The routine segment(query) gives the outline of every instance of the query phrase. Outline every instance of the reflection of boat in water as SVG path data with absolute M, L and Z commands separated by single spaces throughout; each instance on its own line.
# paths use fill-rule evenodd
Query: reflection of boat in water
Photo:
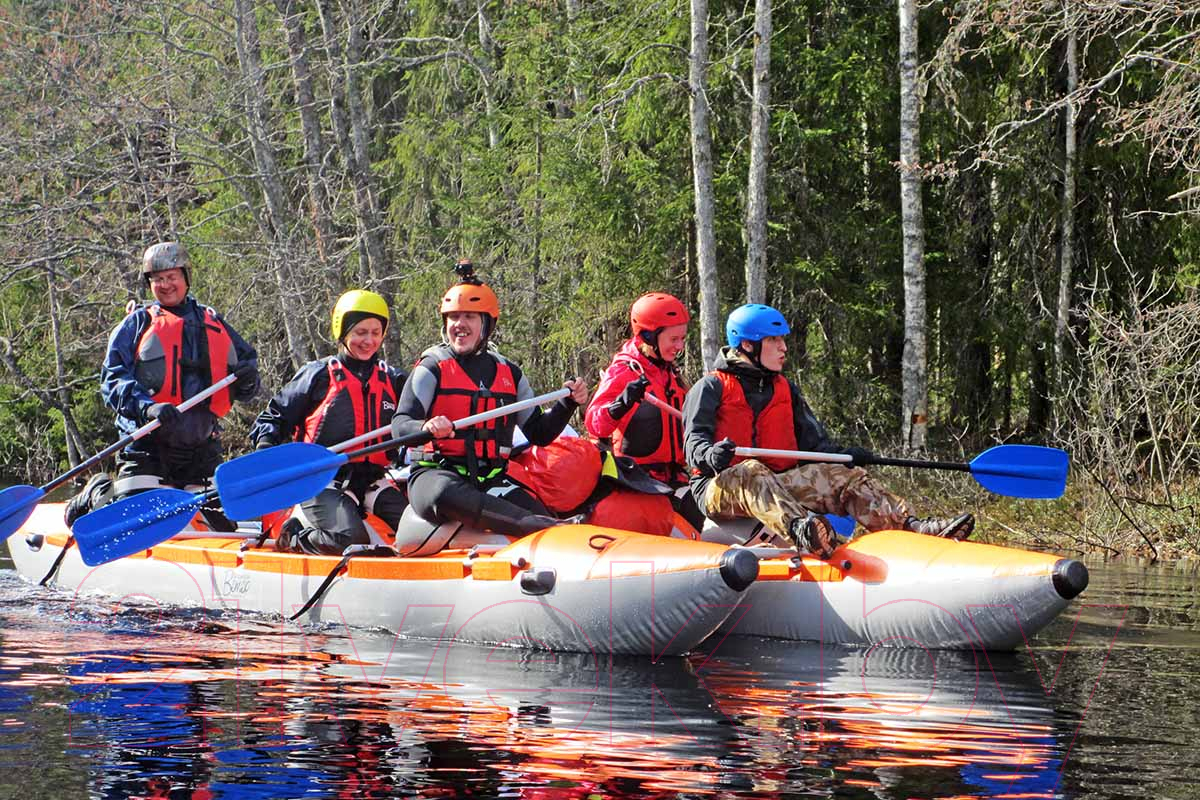
M 305 615 L 307 621 L 383 627 L 413 637 L 573 651 L 660 655 L 686 653 L 712 633 L 729 614 L 757 573 L 757 559 L 747 551 L 715 544 L 671 539 L 583 525 L 560 525 L 490 549 L 445 551 L 429 558 L 361 557 L 348 560 L 254 548 L 241 552 L 238 538 L 176 538 L 131 556 L 92 568 L 85 565 L 74 547 L 68 550 L 55 579 L 59 586 L 122 597 L 131 593 L 173 605 L 209 608 L 229 607 L 287 615 L 305 607 L 331 573 L 330 587 Z M 61 504 L 42 503 L 8 545 L 18 571 L 35 582 L 48 572 L 68 542 Z
M 95 796 L 112 797 L 178 795 L 183 786 L 212 797 L 296 797 L 491 796 L 546 797 L 635 794 L 642 797 L 676 797 L 680 791 L 711 789 L 732 732 L 702 687 L 689 661 L 492 648 L 404 639 L 378 632 L 354 630 L 349 637 L 224 627 L 222 623 L 204 623 L 204 633 L 157 629 L 153 637 L 128 632 L 91 640 L 98 649 L 74 653 L 64 673 L 77 699 L 69 704 L 74 742 L 105 766 L 89 777 L 89 788 Z
M 757 739 L 748 746 L 757 751 L 791 753 L 791 759 L 817 774 L 837 776 L 837 783 L 871 788 L 888 787 L 889 796 L 965 796 L 1058 797 L 1063 760 L 1073 733 L 1053 711 L 1034 667 L 1019 655 L 885 648 L 866 649 L 729 639 L 722 646 L 703 671 L 705 686 L 712 692 L 720 711 L 730 716 L 747 736 Z
M 726 632 L 793 640 L 912 648 L 1013 650 L 1054 620 L 1087 585 L 1089 572 L 1081 562 L 1052 555 L 972 542 L 961 542 L 902 531 L 884 531 L 858 536 L 837 550 L 828 562 L 794 558 L 790 551 L 763 550 L 758 579 L 745 594 L 740 608 L 724 624 Z M 706 529 L 703 536 L 719 541 L 746 541 L 750 531 L 728 522 L 717 529 Z

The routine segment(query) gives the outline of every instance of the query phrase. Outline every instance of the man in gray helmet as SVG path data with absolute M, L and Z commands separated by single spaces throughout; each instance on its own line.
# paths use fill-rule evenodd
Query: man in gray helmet
M 175 241 L 152 244 L 144 253 L 141 272 L 154 301 L 132 310 L 111 333 L 101 375 L 101 393 L 106 404 L 116 412 L 118 429 L 123 436 L 154 419 L 161 427 L 130 445 L 119 454 L 116 480 L 99 473 L 67 505 L 65 516 L 68 527 L 84 514 L 118 498 L 160 487 L 201 489 L 206 487 L 222 457 L 219 419 L 229 411 L 232 401 L 248 402 L 258 393 L 259 381 L 256 353 L 216 311 L 199 303 L 189 294 L 191 266 L 185 247 Z M 239 378 L 230 386 L 181 414 L 176 406 L 232 373 Z M 229 530 L 235 528 L 216 507 L 203 510 L 211 527 Z

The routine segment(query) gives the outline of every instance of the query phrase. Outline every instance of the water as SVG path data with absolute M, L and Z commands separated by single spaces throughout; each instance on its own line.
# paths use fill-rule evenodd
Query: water
M 1198 768 L 1200 628 L 1195 575 L 1166 568 L 1092 565 L 1093 586 L 1032 647 L 1016 654 L 859 650 L 731 638 L 687 659 L 615 659 L 399 641 L 387 633 L 329 627 L 317 631 L 249 615 L 112 606 L 26 585 L 3 562 L 0 574 L 0 798 L 517 797 L 521 798 L 834 796 L 871 798 L 1200 797 L 1190 778 Z

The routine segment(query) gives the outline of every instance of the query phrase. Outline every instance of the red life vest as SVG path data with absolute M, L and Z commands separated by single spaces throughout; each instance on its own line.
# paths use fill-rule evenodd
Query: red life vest
M 165 402 L 178 405 L 186 399 L 182 394 L 182 363 L 184 319 L 156 304 L 147 307 L 151 322 L 138 341 L 135 357 L 135 373 L 156 402 Z M 209 386 L 228 376 L 235 360 L 234 344 L 226 328 L 211 308 L 202 307 L 204 312 L 204 326 L 207 339 Z M 223 417 L 230 409 L 232 400 L 229 389 L 225 387 L 203 403 L 216 417 Z
M 437 363 L 440 375 L 438 388 L 427 418 L 444 416 L 453 421 L 515 402 L 517 398 L 517 387 L 511 367 L 503 358 L 496 358 L 496 372 L 489 388 L 482 388 L 475 383 L 451 354 Z M 510 415 L 454 432 L 452 436 L 431 441 L 424 450 L 427 459 L 446 458 L 475 464 L 474 477 L 485 479 L 503 471 L 509 457 L 516 420 Z
M 624 425 L 614 430 L 611 436 L 612 448 L 617 454 L 628 456 L 654 477 L 670 484 L 686 483 L 686 468 L 684 464 L 682 419 L 644 400 L 636 405 Z M 674 369 L 661 370 L 666 376 L 665 385 L 659 386 L 656 380 L 645 391 L 681 411 L 686 391 Z M 643 364 L 624 358 L 633 371 L 649 376 Z
M 722 383 L 722 397 L 716 413 L 715 439 L 729 438 L 739 446 L 759 447 L 773 449 L 797 450 L 797 445 L 790 387 L 787 380 L 781 374 L 774 377 L 772 398 L 756 416 L 748 403 L 740 381 L 731 372 L 717 371 L 713 373 Z M 796 465 L 794 460 L 763 457 L 758 459 L 776 472 L 782 472 Z M 733 463 L 746 460 L 738 455 Z
M 328 359 L 329 387 L 324 397 L 305 419 L 301 441 L 330 446 L 361 435 L 389 424 L 397 406 L 397 397 L 385 363 L 381 360 L 372 368 L 370 378 L 365 384 L 335 357 Z M 364 457 L 364 461 L 387 467 L 389 460 L 387 452 L 377 452 Z M 381 437 L 359 445 L 363 447 L 385 440 Z

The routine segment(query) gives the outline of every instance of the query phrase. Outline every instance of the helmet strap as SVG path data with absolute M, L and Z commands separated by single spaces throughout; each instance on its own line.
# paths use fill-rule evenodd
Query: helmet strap
M 662 328 L 651 331 L 645 330 L 639 332 L 638 337 L 645 346 L 641 348 L 644 353 L 653 360 L 660 364 L 666 363 L 661 354 L 658 343 L 658 338 Z M 647 347 L 653 352 L 646 352 Z
M 753 340 L 743 339 L 738 348 L 739 352 L 747 356 L 751 363 L 764 371 L 773 372 L 765 367 L 761 362 L 762 344 L 761 340 Z M 742 344 L 750 344 L 750 349 L 746 350 L 741 347 Z

